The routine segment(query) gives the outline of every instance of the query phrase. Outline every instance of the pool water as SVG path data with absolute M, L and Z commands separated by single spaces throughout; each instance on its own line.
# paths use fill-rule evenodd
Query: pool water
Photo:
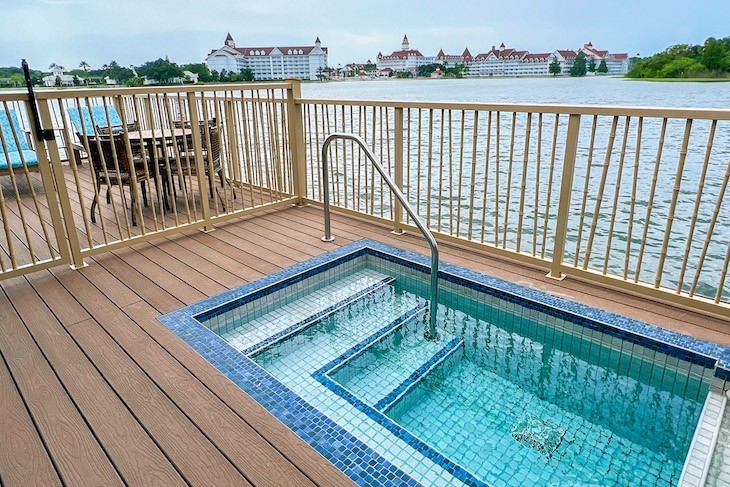
M 237 309 L 205 318 L 201 322 L 254 361 L 277 380 L 423 485 L 641 485 L 664 486 L 677 485 L 713 373 L 712 368 L 673 357 L 644 343 L 631 341 L 450 282 L 443 286 L 438 311 L 439 341 L 428 341 L 422 335 L 428 319 L 426 275 L 408 266 L 372 255 L 365 255 L 252 301 Z

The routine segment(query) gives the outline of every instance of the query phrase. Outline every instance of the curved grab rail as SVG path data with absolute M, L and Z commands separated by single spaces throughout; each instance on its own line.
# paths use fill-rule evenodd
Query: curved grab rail
M 439 255 L 437 242 L 431 233 L 422 222 L 397 186 L 376 159 L 373 153 L 359 136 L 353 134 L 341 132 L 333 132 L 325 138 L 321 151 L 323 172 L 322 176 L 324 200 L 325 234 L 321 240 L 329 242 L 335 240 L 331 233 L 328 163 L 328 149 L 331 143 L 336 139 L 350 140 L 356 142 L 365 153 L 383 179 L 426 239 L 431 249 L 431 280 L 429 314 L 429 328 L 423 333 L 427 339 L 436 340 L 438 336 L 436 329 L 436 321 L 438 297 L 438 267 Z

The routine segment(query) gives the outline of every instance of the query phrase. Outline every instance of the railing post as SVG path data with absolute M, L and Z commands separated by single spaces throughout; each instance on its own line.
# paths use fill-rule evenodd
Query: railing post
M 72 269 L 79 269 L 87 266 L 82 257 L 78 234 L 76 230 L 68 192 L 65 182 L 65 177 L 63 172 L 57 143 L 55 138 L 44 143 L 34 133 L 34 138 L 42 181 L 46 195 L 49 210 L 62 260 L 70 263 Z M 40 122 L 43 127 L 52 127 L 52 120 L 48 100 L 37 100 Z M 33 123 L 30 128 L 34 130 Z
M 303 117 L 303 111 L 301 103 L 301 81 L 297 79 L 289 79 L 284 80 L 292 85 L 287 91 L 287 101 L 289 145 L 291 158 L 293 176 L 294 192 L 297 197 L 297 201 L 296 206 L 304 206 L 307 195 L 306 158 Z
M 200 122 L 196 97 L 194 92 L 187 93 L 187 99 L 191 125 L 192 129 L 192 134 L 196 172 L 198 180 L 198 191 L 200 195 L 201 208 L 204 221 L 204 226 L 203 231 L 207 233 L 213 230 L 210 213 L 210 205 L 208 199 L 207 183 L 202 151 L 202 144 L 201 131 L 199 130 Z M 207 177 L 213 177 L 212 174 Z M 229 144 L 231 143 L 229 137 Z
M 395 107 L 394 126 L 395 130 L 394 139 L 394 152 L 395 150 L 394 160 L 395 164 L 394 173 L 395 184 L 402 193 L 403 189 L 404 148 L 403 129 L 404 116 L 402 107 Z M 403 221 L 403 207 L 400 201 L 396 198 L 394 208 L 394 234 L 403 234 L 404 232 L 402 225 Z
M 570 208 L 570 204 L 573 182 L 573 176 L 575 169 L 575 162 L 577 151 L 578 138 L 580 125 L 580 114 L 571 114 L 569 118 L 566 139 L 565 152 L 562 175 L 554 242 L 553 255 L 552 263 L 547 277 L 560 280 L 565 277 L 562 273 L 562 264 L 564 256 L 565 245 Z

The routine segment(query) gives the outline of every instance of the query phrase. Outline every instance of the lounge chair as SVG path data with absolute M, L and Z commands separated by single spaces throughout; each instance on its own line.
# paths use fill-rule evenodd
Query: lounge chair
M 2 133 L 0 140 L 0 176 L 10 175 L 11 172 L 16 173 L 22 173 L 26 170 L 35 172 L 39 171 L 37 155 L 35 151 L 31 149 L 25 133 L 21 127 L 15 111 L 8 109 L 7 113 L 5 109 L 0 109 L 0 129 Z

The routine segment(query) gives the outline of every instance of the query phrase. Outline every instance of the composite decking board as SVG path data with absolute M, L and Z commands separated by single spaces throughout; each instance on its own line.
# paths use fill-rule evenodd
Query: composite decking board
M 276 471 L 287 480 L 287 485 L 313 485 L 310 481 L 251 427 L 221 401 L 193 375 L 151 337 L 145 329 L 138 325 L 121 310 L 92 287 L 91 283 L 76 278 L 78 274 L 69 271 L 56 274 L 69 289 L 84 289 L 85 305 L 105 314 L 117 314 L 113 319 L 105 319 L 102 326 L 112 339 L 126 352 L 129 357 L 181 410 L 231 462 L 239 468 L 254 485 L 265 485 L 271 471 Z M 171 333 L 153 317 L 158 313 L 152 310 L 150 321 L 146 322 L 147 328 L 156 328 Z M 71 333 L 76 332 L 75 326 Z
M 48 453 L 52 458 L 62 481 L 68 485 L 125 485 L 84 418 L 31 336 L 4 291 L 0 295 L 0 349 L 3 358 L 43 440 Z
M 185 257 L 175 258 L 154 245 L 141 244 L 133 247 L 135 251 L 139 253 L 162 268 L 167 270 L 174 269 L 174 275 L 199 292 L 206 296 L 212 296 L 223 292 L 228 289 L 214 280 L 191 264 Z
M 185 485 L 183 480 L 131 413 L 68 333 L 54 314 L 75 303 L 75 299 L 67 293 L 59 292 L 59 286 L 54 286 L 54 293 L 38 294 L 50 286 L 38 284 L 47 281 L 56 281 L 45 271 L 41 277 L 32 280 L 37 283 L 36 293 L 31 289 L 6 290 L 16 310 L 58 377 L 73 400 L 124 481 L 129 484 Z M 89 318 L 82 323 L 94 321 Z
M 151 241 L 152 245 L 172 258 L 185 263 L 221 286 L 226 290 L 241 284 L 241 278 L 233 273 L 229 272 L 226 267 L 220 267 L 200 255 L 194 251 L 193 247 L 197 247 L 197 245 L 192 245 L 187 248 L 181 245 L 176 241 L 169 239 Z M 209 249 L 208 254 L 212 253 Z
M 189 483 L 197 485 L 213 484 L 217 485 L 248 484 L 245 478 L 185 414 L 182 410 L 150 376 L 151 373 L 163 373 L 158 370 L 143 370 L 99 322 L 103 322 L 107 328 L 124 329 L 135 325 L 122 313 L 110 306 L 108 300 L 92 292 L 93 285 L 81 275 L 67 269 L 63 275 L 55 274 L 63 286 L 72 285 L 77 289 L 84 290 L 83 295 L 87 305 L 95 309 L 95 318 L 68 328 L 69 332 L 115 391 L 124 400 L 127 407 L 155 440 L 168 459 Z
M 24 487 L 28 485 L 30 479 L 38 485 L 54 486 L 62 484 L 58 475 L 17 388 L 14 383 L 4 361 L 0 358 L 0 422 L 0 432 L 2 432 L 3 444 L 0 450 L 0 478 L 5 487 Z
M 106 253 L 94 257 L 90 262 L 90 266 L 99 265 L 111 274 L 126 284 L 131 291 L 142 297 L 159 311 L 165 313 L 184 306 L 184 303 L 168 292 L 165 288 L 161 287 L 153 280 L 153 276 L 146 276 L 147 267 L 138 269 L 128 263 L 115 253 Z
M 124 312 L 144 329 L 156 341 L 218 397 L 273 446 L 316 483 L 323 486 L 336 485 L 352 485 L 352 481 L 339 470 L 332 468 L 331 464 L 264 408 L 175 335 L 156 320 L 157 312 L 142 300 L 125 308 Z

